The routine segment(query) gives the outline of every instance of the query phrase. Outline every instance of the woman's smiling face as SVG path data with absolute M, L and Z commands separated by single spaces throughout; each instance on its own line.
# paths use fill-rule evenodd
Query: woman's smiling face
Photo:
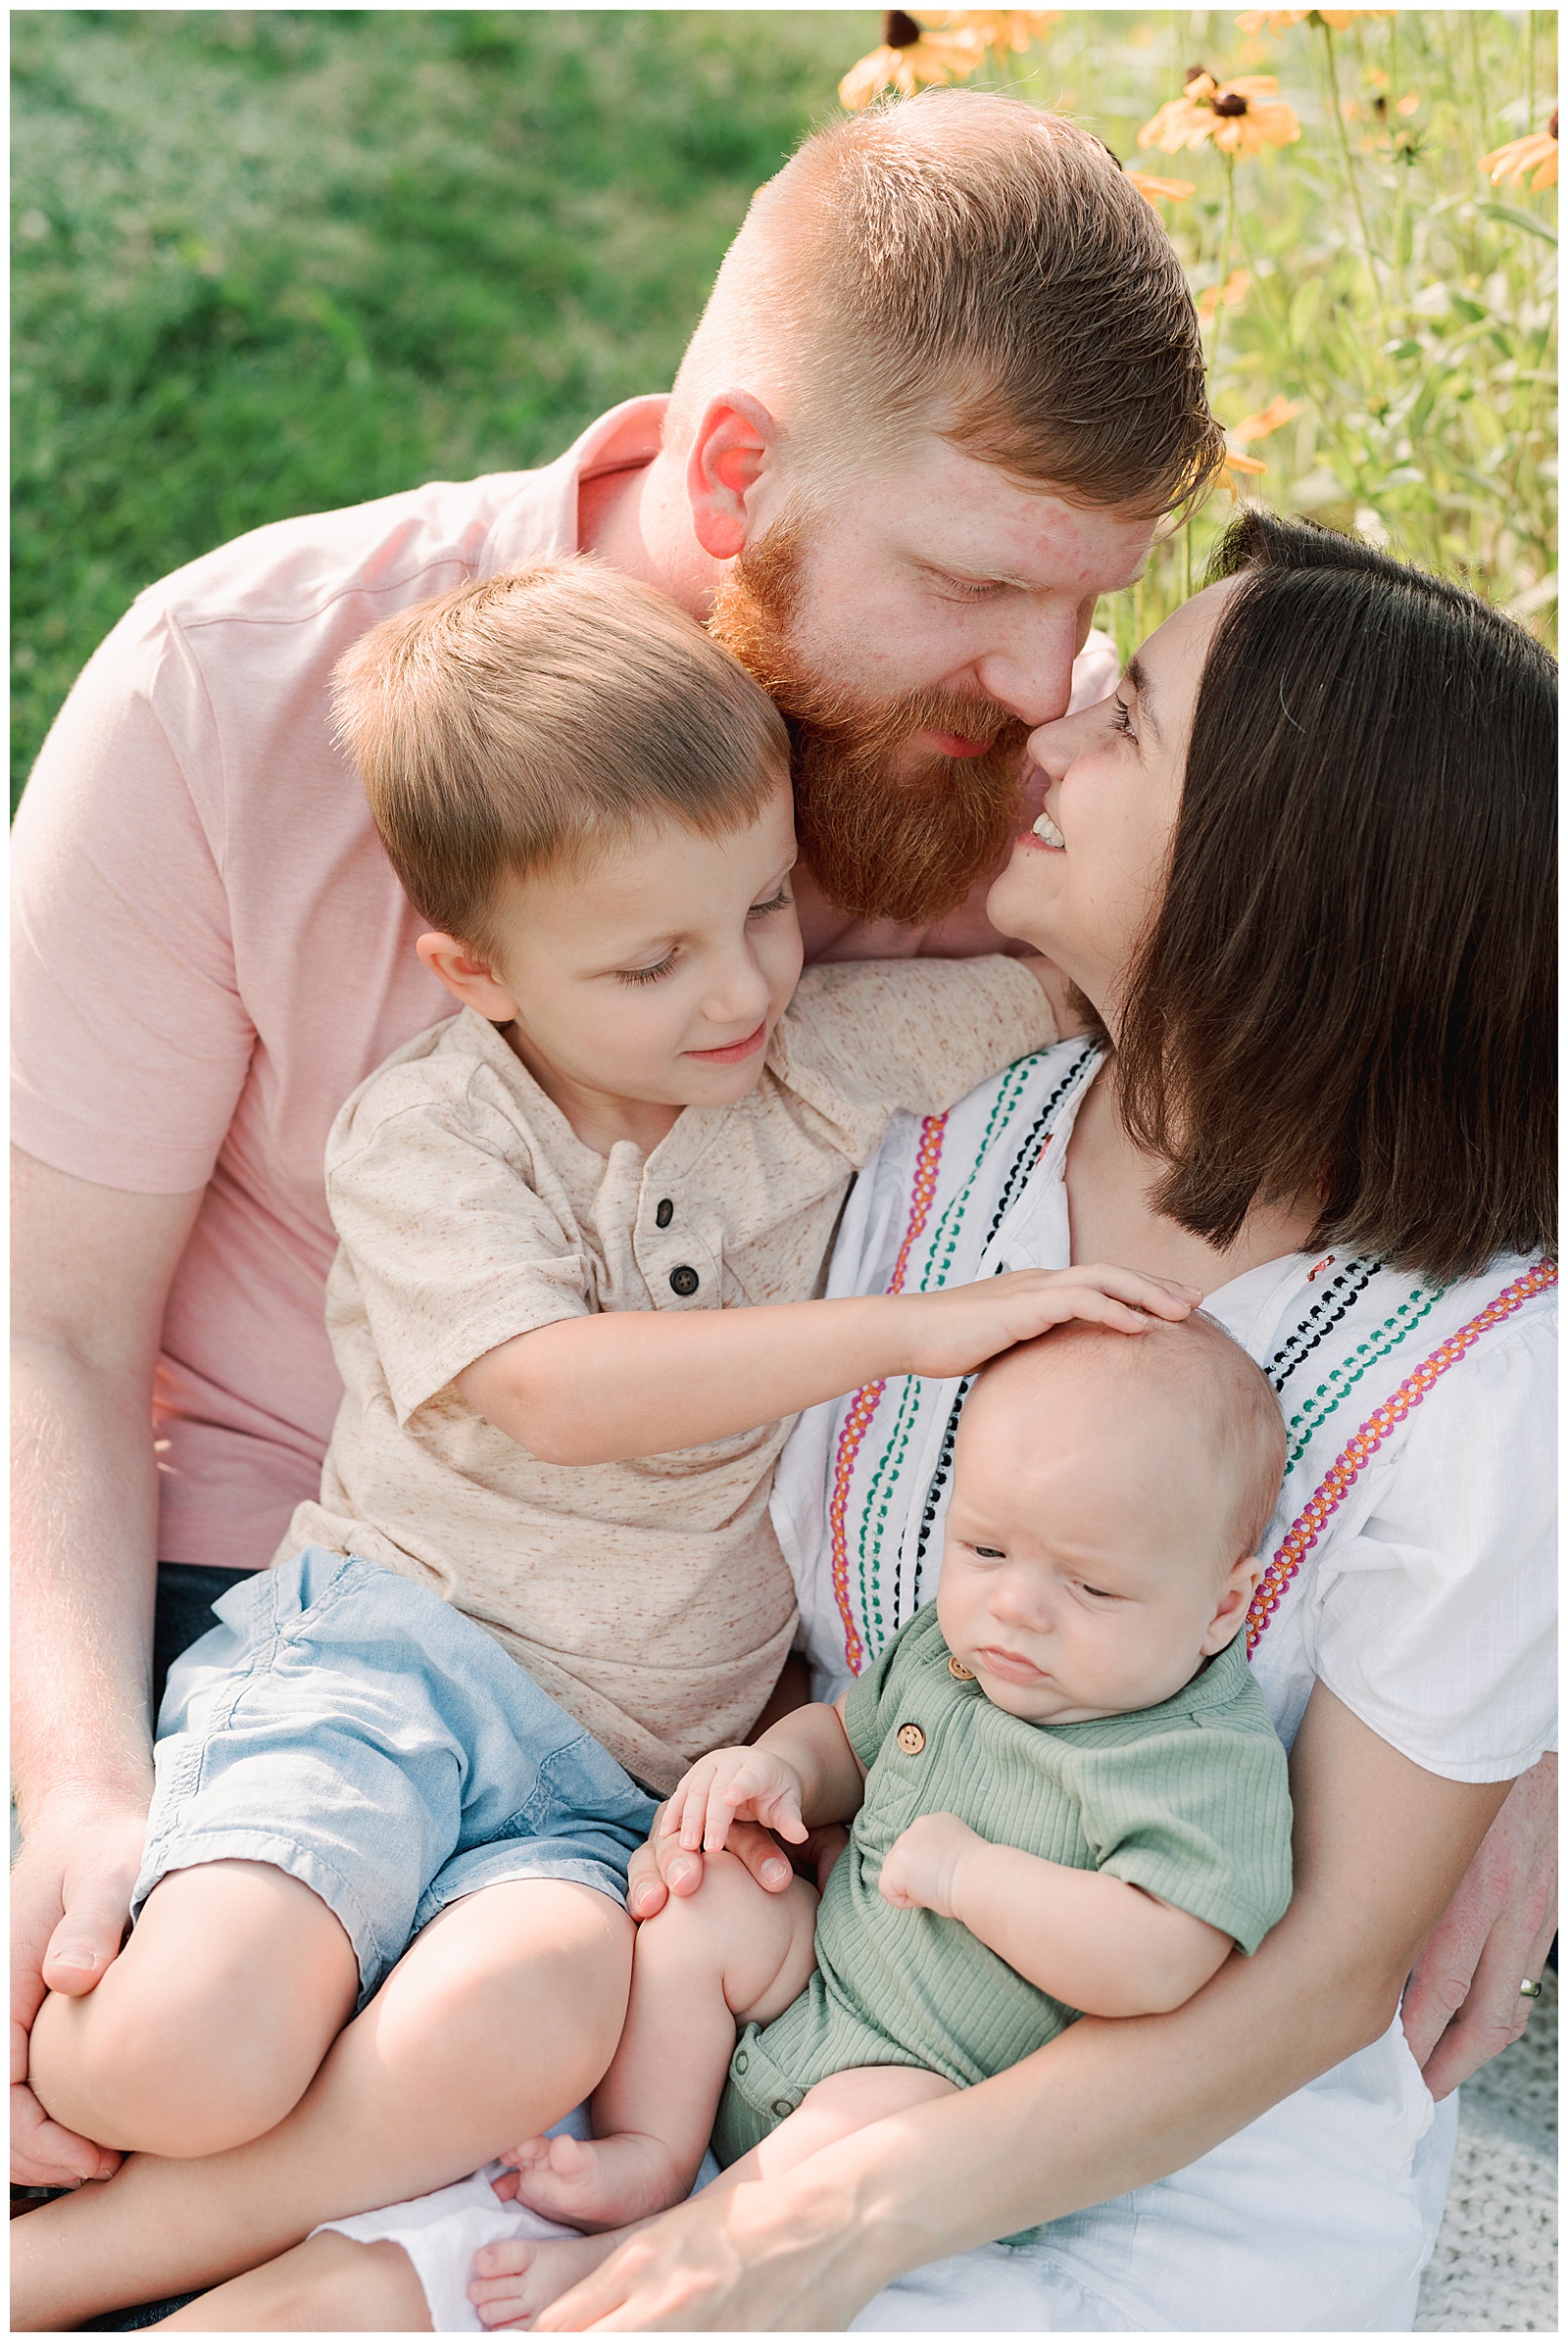
M 1214 631 L 1237 582 L 1229 579 L 1193 597 L 1143 644 L 1109 700 L 1040 728 L 1029 738 L 1029 755 L 1047 781 L 1044 812 L 1033 830 L 1022 834 L 988 899 L 988 916 L 1001 933 L 1024 940 L 1056 962 L 1100 1010 L 1111 1020 L 1136 947 L 1160 891 L 1182 793 L 1186 754 L 1200 678 Z

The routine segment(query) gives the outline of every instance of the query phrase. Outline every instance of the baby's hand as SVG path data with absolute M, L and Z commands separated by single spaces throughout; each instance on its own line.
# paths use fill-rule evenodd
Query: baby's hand
M 803 1783 L 796 1769 L 766 1748 L 742 1746 L 719 1750 L 702 1759 L 687 1772 L 669 1798 L 661 1825 L 661 1836 L 678 1835 L 683 1848 L 714 1852 L 724 1848 L 731 1824 L 738 1819 L 753 1820 L 796 1844 L 805 1842 L 808 1834 L 802 1816 Z
M 1114 1266 L 1095 1265 L 1056 1271 L 1019 1270 L 931 1293 L 899 1296 L 888 1304 L 904 1313 L 902 1371 L 920 1376 L 943 1377 L 967 1373 L 999 1353 L 1076 1318 L 1135 1336 L 1146 1331 L 1151 1318 L 1183 1321 L 1201 1298 L 1200 1290 Z
M 943 1813 L 920 1817 L 897 1837 L 882 1864 L 878 1884 L 882 1897 L 897 1908 L 924 1908 L 944 1917 L 956 1917 L 954 1902 L 956 1875 L 964 1857 L 988 1842 L 955 1815 Z

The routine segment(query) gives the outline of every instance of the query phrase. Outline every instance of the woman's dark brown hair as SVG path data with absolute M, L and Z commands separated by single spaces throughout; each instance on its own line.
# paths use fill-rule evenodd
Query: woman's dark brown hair
M 1252 1204 L 1319 1199 L 1312 1243 L 1377 1256 L 1440 1282 L 1479 1271 L 1495 1252 L 1550 1250 L 1555 1243 L 1555 661 L 1525 630 L 1463 589 L 1384 557 L 1356 539 L 1250 512 L 1226 533 L 1209 577 L 1240 576 L 1206 657 L 1163 901 L 1140 951 L 1117 1046 L 1123 1111 L 1131 1135 L 1171 1166 L 1153 1195 L 1158 1208 L 1212 1244 L 1227 1244 Z

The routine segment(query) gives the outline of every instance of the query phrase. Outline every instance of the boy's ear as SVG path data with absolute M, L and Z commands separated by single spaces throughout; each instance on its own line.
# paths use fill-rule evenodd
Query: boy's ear
M 1200 1645 L 1200 1655 L 1207 1657 L 1223 1649 L 1233 1640 L 1243 1625 L 1253 1594 L 1263 1573 L 1263 1561 L 1257 1554 L 1239 1557 L 1227 1573 L 1218 1604 Z
M 416 948 L 420 959 L 464 1005 L 470 1006 L 491 1022 L 511 1022 L 518 1015 L 517 1004 L 497 978 L 488 961 L 473 957 L 468 948 L 453 936 L 440 932 L 429 932 L 418 937 Z
M 716 560 L 732 560 L 743 551 L 749 535 L 749 506 L 753 493 L 774 452 L 778 427 L 767 408 L 752 394 L 736 388 L 709 400 L 699 418 L 688 462 L 686 485 L 694 531 L 704 550 Z

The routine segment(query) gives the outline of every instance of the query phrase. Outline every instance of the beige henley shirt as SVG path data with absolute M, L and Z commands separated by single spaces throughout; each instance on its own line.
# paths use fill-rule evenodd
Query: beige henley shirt
M 326 1155 L 327 1197 L 341 1244 L 327 1286 L 327 1324 L 345 1390 L 316 1501 L 298 1506 L 278 1560 L 310 1541 L 368 1557 L 426 1585 L 479 1623 L 638 1779 L 662 1791 L 706 1749 L 744 1737 L 770 1693 L 796 1630 L 795 1590 L 768 1520 L 769 1484 L 789 1420 L 678 1452 L 585 1468 L 547 1464 L 486 1422 L 453 1389 L 454 1376 L 507 1340 L 553 1322 L 605 1309 L 698 1309 L 804 1300 L 818 1293 L 843 1196 L 899 1110 L 939 1113 L 989 1074 L 1054 1039 L 1051 1012 L 1037 982 L 1005 957 L 846 964 L 808 970 L 772 1039 L 758 1089 L 731 1108 L 688 1108 L 650 1155 L 623 1142 L 603 1158 L 580 1142 L 497 1030 L 468 1009 L 407 1044 L 355 1092 L 333 1125 Z

